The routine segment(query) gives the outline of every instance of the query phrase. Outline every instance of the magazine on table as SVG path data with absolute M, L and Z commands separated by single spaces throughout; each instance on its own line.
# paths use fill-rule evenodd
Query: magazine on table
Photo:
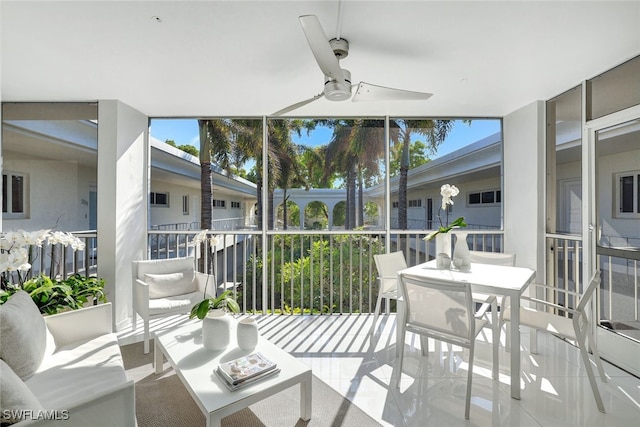
M 224 379 L 231 385 L 236 385 L 247 380 L 265 373 L 276 369 L 277 367 L 276 363 L 267 358 L 261 352 L 257 352 L 225 363 L 221 363 L 217 370 Z
M 274 368 L 244 380 L 234 384 L 229 383 L 229 382 L 223 373 L 219 366 L 215 371 L 216 374 L 230 391 L 234 391 L 244 387 L 253 383 L 274 375 L 280 372 L 280 368 Z

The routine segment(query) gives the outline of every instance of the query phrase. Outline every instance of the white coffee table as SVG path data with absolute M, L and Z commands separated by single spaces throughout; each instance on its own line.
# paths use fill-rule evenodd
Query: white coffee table
M 227 349 L 218 352 L 205 349 L 202 344 L 201 322 L 166 331 L 155 332 L 155 369 L 158 374 L 163 371 L 163 355 L 165 356 L 200 409 L 204 413 L 207 427 L 217 427 L 221 425 L 221 419 L 246 407 L 294 385 L 300 384 L 300 418 L 306 421 L 311 418 L 312 408 L 312 376 L 310 368 L 264 338 L 260 336 L 256 349 L 249 351 L 240 350 L 237 346 L 235 336 L 236 321 L 232 321 L 231 341 Z M 214 372 L 220 363 L 232 360 L 255 351 L 261 352 L 267 357 L 276 362 L 281 371 L 277 374 L 256 382 L 236 391 L 230 391 L 221 381 Z

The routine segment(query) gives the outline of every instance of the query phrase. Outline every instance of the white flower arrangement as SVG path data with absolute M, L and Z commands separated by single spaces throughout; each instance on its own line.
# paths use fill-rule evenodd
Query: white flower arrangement
M 459 194 L 459 190 L 455 185 L 445 184 L 441 186 L 440 192 L 442 199 L 441 210 L 446 213 L 446 223 L 442 224 L 442 219 L 440 213 L 438 216 L 440 223 L 439 229 L 428 234 L 423 240 L 431 240 L 438 234 L 443 233 L 447 233 L 455 228 L 466 227 L 467 225 L 464 221 L 464 217 L 459 217 L 450 224 L 449 225 L 448 210 L 448 205 L 453 205 L 454 203 L 452 199 Z
M 208 240 L 209 240 L 209 244 L 212 249 L 216 247 L 221 241 L 220 235 L 214 235 L 209 238 L 207 237 L 209 230 L 205 229 L 196 234 L 193 239 L 189 242 L 188 246 L 200 247 L 198 246 Z
M 0 273 L 11 272 L 18 272 L 19 281 L 24 277 L 19 273 L 26 273 L 30 271 L 32 267 L 30 256 L 31 251 L 31 247 L 41 247 L 47 242 L 51 245 L 71 246 L 74 251 L 81 251 L 85 249 L 85 243 L 80 239 L 67 232 L 44 230 L 32 231 L 19 230 L 0 233 Z

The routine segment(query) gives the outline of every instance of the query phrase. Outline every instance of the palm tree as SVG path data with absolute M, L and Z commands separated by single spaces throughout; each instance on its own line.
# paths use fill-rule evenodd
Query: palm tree
M 356 178 L 356 168 L 357 160 L 356 155 L 351 148 L 351 136 L 352 126 L 354 121 L 344 120 L 328 120 L 325 124 L 331 126 L 333 130 L 332 138 L 328 145 L 326 150 L 325 167 L 325 175 L 330 175 L 338 171 L 344 171 L 346 194 L 346 202 L 345 229 L 351 229 L 355 227 L 355 200 Z
M 211 166 L 213 162 L 230 173 L 232 164 L 231 157 L 231 133 L 233 128 L 233 124 L 230 120 L 220 119 L 198 119 L 200 146 L 199 154 L 201 170 L 201 229 L 212 229 L 213 217 L 213 183 Z
M 398 194 L 398 228 L 404 230 L 408 229 L 407 212 L 407 190 L 408 172 L 410 164 L 410 151 L 411 137 L 417 134 L 426 137 L 427 141 L 427 147 L 431 153 L 437 152 L 437 147 L 444 141 L 456 122 L 449 120 L 414 120 L 396 119 L 393 126 L 398 130 L 393 133 L 392 140 L 395 138 L 395 143 L 402 144 L 402 153 L 400 165 L 400 170 Z

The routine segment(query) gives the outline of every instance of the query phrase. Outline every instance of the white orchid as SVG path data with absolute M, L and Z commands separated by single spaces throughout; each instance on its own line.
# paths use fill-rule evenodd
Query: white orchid
M 202 230 L 197 234 L 194 237 L 189 243 L 189 246 L 198 246 L 204 242 L 207 239 L 208 229 L 204 229 L 206 230 Z
M 198 247 L 201 244 L 209 240 L 209 244 L 211 248 L 216 247 L 221 241 L 220 235 L 213 235 L 209 238 L 207 237 L 209 230 L 205 229 L 196 234 L 193 239 L 189 242 L 189 246 L 194 246 Z
M 28 272 L 32 266 L 30 262 L 30 252 L 32 247 L 41 247 L 47 242 L 51 245 L 71 246 L 74 251 L 81 251 L 85 249 L 85 243 L 80 239 L 68 232 L 44 230 L 30 231 L 21 230 L 4 232 L 0 233 L 0 273 L 5 272 Z
M 441 186 L 440 193 L 442 197 L 442 204 L 441 209 L 446 210 L 448 205 L 454 205 L 452 198 L 459 194 L 459 189 L 455 185 L 445 184 Z
M 428 234 L 423 240 L 431 240 L 438 234 L 443 233 L 447 233 L 455 228 L 466 227 L 467 225 L 464 221 L 464 217 L 459 217 L 450 224 L 448 220 L 449 211 L 448 210 L 448 205 L 453 205 L 454 203 L 452 199 L 459 194 L 459 190 L 455 185 L 445 184 L 441 186 L 440 192 L 442 199 L 441 210 L 445 211 L 446 215 L 446 224 L 442 224 L 441 215 L 437 215 L 440 221 L 440 228 Z

